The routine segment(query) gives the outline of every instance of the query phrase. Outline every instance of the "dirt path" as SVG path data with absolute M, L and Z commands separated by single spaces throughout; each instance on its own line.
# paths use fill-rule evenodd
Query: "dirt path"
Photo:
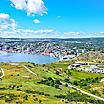
M 20 65 L 22 66 L 30 73 L 34 75 L 38 75 L 32 71 L 27 67 L 24 65 Z
M 5 76 L 4 69 L 0 68 L 0 69 L 2 72 L 2 76 L 0 76 L 0 79 L 4 77 Z
M 9 63 L 10 65 L 21 66 L 25 68 L 28 72 L 34 75 L 38 75 L 29 69 L 29 68 L 22 64 L 14 63 Z

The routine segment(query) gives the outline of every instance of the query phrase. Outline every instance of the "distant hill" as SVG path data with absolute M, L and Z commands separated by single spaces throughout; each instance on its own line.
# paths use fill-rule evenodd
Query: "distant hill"
M 1 38 L 0 36 L 0 40 L 4 41 L 8 40 L 15 41 L 74 41 L 72 42 L 76 41 L 85 43 L 88 42 L 94 43 L 95 42 L 103 42 L 104 41 L 104 37 L 100 38 L 100 37 L 95 38 L 97 37 L 93 38 L 95 37 L 91 38 L 68 38 L 64 39 L 60 38 Z

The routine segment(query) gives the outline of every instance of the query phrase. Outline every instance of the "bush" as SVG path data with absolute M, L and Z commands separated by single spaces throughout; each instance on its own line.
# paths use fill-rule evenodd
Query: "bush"
M 56 71 L 56 74 L 59 75 L 59 71 Z
M 35 98 L 34 101 L 38 101 L 38 98 Z
M 68 87 L 68 84 L 65 84 L 65 87 Z
M 26 100 L 28 100 L 28 95 L 24 95 L 26 96 L 22 97 Z
M 43 100 L 39 100 L 39 103 L 43 102 L 41 101 Z
M 17 76 L 20 76 L 18 73 Z
M 76 81 L 74 81 L 73 84 L 77 86 L 78 86 L 78 82 Z
M 61 80 L 56 79 L 55 82 L 55 84 L 63 85 L 62 84 L 60 81 Z
M 55 88 L 59 89 L 59 85 L 57 84 L 56 83 Z
M 68 82 L 69 84 L 69 79 L 67 78 L 65 78 L 65 82 Z
M 13 74 L 9 75 L 12 76 L 13 76 Z
M 8 94 L 6 95 L 5 96 L 5 102 L 11 102 L 14 98 L 15 97 L 14 94 Z
M 53 80 L 50 76 L 48 79 L 49 81 Z
M 45 67 L 47 65 L 44 64 L 41 66 Z
M 53 96 L 57 98 L 61 98 L 65 99 L 66 97 L 67 96 L 61 94 L 59 95 L 58 95 Z

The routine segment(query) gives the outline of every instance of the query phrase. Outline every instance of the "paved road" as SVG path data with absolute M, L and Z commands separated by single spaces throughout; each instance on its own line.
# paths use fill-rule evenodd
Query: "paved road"
M 0 68 L 0 69 L 2 72 L 2 76 L 0 76 L 0 79 L 4 77 L 5 76 L 4 69 Z

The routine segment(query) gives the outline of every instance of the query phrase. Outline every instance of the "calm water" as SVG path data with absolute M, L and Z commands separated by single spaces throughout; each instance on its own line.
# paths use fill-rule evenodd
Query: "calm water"
M 14 53 L 0 52 L 0 62 L 33 62 L 37 64 L 45 64 L 55 62 L 59 60 L 60 59 L 52 57 L 48 56 L 45 56 L 37 54 L 33 54 L 19 53 Z

